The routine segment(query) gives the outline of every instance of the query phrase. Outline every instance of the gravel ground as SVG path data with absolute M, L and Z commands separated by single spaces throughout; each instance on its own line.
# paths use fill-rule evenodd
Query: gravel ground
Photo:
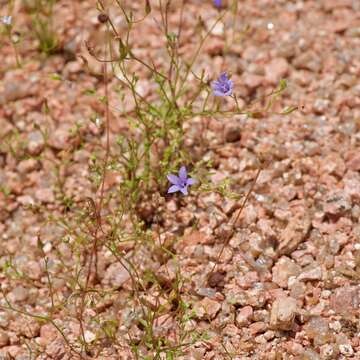
M 360 0 L 287 1 L 283 0 L 241 0 L 235 25 L 248 31 L 227 49 L 226 44 L 232 36 L 233 16 L 225 17 L 224 26 L 217 26 L 205 45 L 194 70 L 204 69 L 211 79 L 224 70 L 230 72 L 241 104 L 247 105 L 276 87 L 280 79 L 287 78 L 288 88 L 270 112 L 253 119 L 238 115 L 230 118 L 206 117 L 191 120 L 187 129 L 187 143 L 195 155 L 214 161 L 212 181 L 215 185 L 227 176 L 234 180 L 234 190 L 245 193 L 254 181 L 261 159 L 265 165 L 246 206 L 239 219 L 235 217 L 240 204 L 233 200 L 225 200 L 220 194 L 191 192 L 189 197 L 155 195 L 143 203 L 144 219 L 152 218 L 152 236 L 170 244 L 176 257 L 158 255 L 147 247 L 141 248 L 134 259 L 140 270 L 151 269 L 166 284 L 175 282 L 179 269 L 183 280 L 179 291 L 183 300 L 190 304 L 193 318 L 185 324 L 189 332 L 206 332 L 207 336 L 186 347 L 182 359 L 360 359 L 359 325 L 360 289 L 360 150 Z M 16 69 L 13 47 L 5 40 L 1 45 L 0 92 L 0 220 L 1 245 L 0 250 L 1 288 L 16 308 L 40 315 L 50 302 L 46 267 L 61 268 L 57 260 L 60 251 L 66 268 L 75 269 L 76 258 L 60 240 L 64 230 L 46 221 L 47 215 L 60 216 L 64 213 L 64 197 L 80 200 L 94 195 L 96 190 L 89 179 L 91 153 L 107 141 L 104 127 L 88 120 L 96 113 L 103 118 L 103 107 L 86 90 L 95 88 L 100 96 L 105 90 L 99 75 L 101 67 L 86 51 L 84 40 L 98 44 L 105 27 L 97 21 L 98 10 L 89 2 L 59 1 L 55 4 L 54 20 L 63 51 L 47 57 L 40 56 L 34 39 L 26 37 L 19 49 L 24 65 Z M 126 270 L 104 248 L 99 254 L 99 285 L 117 290 L 101 300 L 96 309 L 103 319 L 118 319 L 117 344 L 98 344 L 100 351 L 87 356 L 99 359 L 134 359 L 126 340 L 140 337 L 143 329 L 130 322 L 137 305 L 131 298 L 131 279 Z M 0 359 L 74 359 L 54 325 L 15 312 L 0 310 Z M 211 24 L 218 14 L 211 1 L 189 0 L 185 6 L 182 54 L 187 57 L 193 47 L 198 13 L 206 24 Z M 153 17 L 159 17 L 156 7 L 134 34 L 138 54 L 150 54 L 158 66 L 164 62 L 164 45 Z M 77 304 L 71 298 L 64 274 L 54 278 L 53 289 L 60 298 L 67 299 L 68 309 L 59 308 L 53 318 L 71 340 L 79 336 L 79 324 L 76 317 Z M 135 105 L 126 98 L 121 101 L 117 92 L 118 81 L 114 76 L 109 83 L 111 111 L 110 124 L 112 143 L 118 133 L 127 132 L 127 123 L 116 111 L 132 112 Z M 179 322 L 170 309 L 155 320 L 153 329 L 158 335 L 176 341 Z M 30 18 L 15 0 L 14 29 L 24 35 L 30 29 Z M 154 88 L 143 69 L 134 68 L 140 75 L 139 91 L 151 101 Z M 151 306 L 162 300 L 155 287 L 150 285 L 143 297 Z M 8 275 L 10 257 L 18 270 L 26 275 L 28 282 Z M 199 149 L 198 131 L 206 126 L 202 136 L 210 145 L 204 154 Z M 120 183 L 115 173 L 109 173 L 105 183 L 108 190 Z M 286 116 L 276 115 L 276 111 L 294 104 L 298 110 Z M 96 338 L 97 324 L 84 332 L 90 344 Z M 169 23 L 179 18 L 179 7 L 174 3 Z M 236 232 L 228 242 L 229 223 L 236 220 Z M 120 16 L 114 14 L 114 23 L 121 29 L 124 23 Z M 141 1 L 132 3 L 135 13 L 143 11 Z M 130 255 L 134 246 L 130 241 L 123 251 Z M 46 143 L 42 135 L 46 128 L 49 134 Z M 62 80 L 54 80 L 53 73 L 59 74 Z M 220 253 L 215 271 L 209 276 Z M 7 14 L 5 4 L 0 14 Z M 52 263 L 46 265 L 44 255 Z M 39 250 L 39 238 L 44 246 Z

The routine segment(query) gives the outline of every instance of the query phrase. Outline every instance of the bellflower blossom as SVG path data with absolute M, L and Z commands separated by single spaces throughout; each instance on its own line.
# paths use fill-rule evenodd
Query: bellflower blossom
M 213 2 L 215 7 L 220 8 L 222 5 L 222 0 L 214 0 Z
M 0 20 L 4 25 L 9 26 L 10 26 L 12 21 L 12 17 L 10 16 L 2 16 L 1 15 Z
M 228 73 L 225 72 L 221 73 L 218 79 L 212 82 L 213 95 L 217 96 L 230 96 L 232 95 L 233 85 L 233 81 L 229 79 L 227 74 Z
M 187 187 L 194 184 L 195 180 L 191 178 L 188 178 L 187 170 L 186 170 L 185 166 L 182 166 L 178 172 L 178 176 L 171 174 L 167 175 L 167 177 L 171 184 L 172 184 L 168 190 L 168 193 L 172 193 L 180 191 L 183 195 L 187 195 L 188 193 Z

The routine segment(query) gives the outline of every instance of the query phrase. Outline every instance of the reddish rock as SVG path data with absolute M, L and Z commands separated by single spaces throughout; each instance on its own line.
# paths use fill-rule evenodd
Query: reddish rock
M 41 345 L 45 347 L 49 344 L 54 340 L 56 339 L 56 338 L 59 334 L 57 329 L 51 324 L 46 324 L 40 327 L 40 341 Z
M 0 351 L 0 358 L 7 359 L 10 355 L 10 358 L 17 359 L 24 359 L 26 358 L 28 354 L 25 349 L 18 345 L 10 345 L 12 346 L 7 346 L 3 347 Z
M 300 214 L 293 217 L 290 221 L 286 227 L 282 232 L 280 236 L 279 242 L 279 246 L 277 250 L 279 255 L 285 255 L 290 253 L 296 249 L 300 243 L 305 240 L 309 232 L 311 227 L 311 223 L 310 219 L 307 215 L 303 216 Z
M 328 320 L 323 318 L 323 317 L 317 316 L 313 317 L 305 324 L 304 329 L 307 336 L 313 341 L 315 346 L 320 346 L 332 342 L 333 338 L 333 334 L 329 327 Z
M 358 151 L 354 151 L 349 154 L 346 163 L 346 165 L 349 170 L 355 171 L 359 171 L 360 169 L 360 152 Z
M 238 326 L 241 327 L 249 325 L 252 319 L 253 315 L 253 310 L 251 306 L 244 306 L 244 307 L 238 310 L 237 312 L 235 321 Z
M 319 73 L 322 68 L 322 64 L 320 59 L 319 58 L 318 54 L 311 50 L 308 50 L 310 51 L 300 53 L 300 55 L 295 58 L 293 62 L 294 67 L 297 69 L 303 69 L 308 70 L 314 73 Z
M 0 348 L 1 348 L 8 345 L 9 343 L 9 337 L 7 333 L 2 330 L 0 330 Z
M 27 141 L 27 149 L 30 154 L 34 156 L 39 155 L 43 150 L 45 146 L 45 142 L 43 134 L 38 130 L 31 132 L 28 134 Z
M 360 175 L 358 172 L 348 171 L 344 177 L 343 176 L 344 188 L 344 193 L 346 198 L 350 198 L 354 201 L 360 201 Z
M 326 197 L 323 206 L 323 210 L 324 210 L 326 214 L 337 217 L 343 215 L 351 209 L 351 200 L 349 196 L 341 190 L 332 190 Z
M 359 289 L 354 286 L 344 286 L 346 287 L 337 288 L 331 296 L 330 299 L 330 307 L 338 314 L 343 315 L 355 313 L 359 310 L 360 302 L 360 298 Z
M 287 257 L 283 255 L 276 263 L 272 269 L 272 281 L 276 283 L 278 285 L 283 288 L 287 288 L 288 284 L 288 281 L 291 276 L 298 276 L 301 270 L 300 266 L 298 265 L 293 261 Z
M 225 141 L 230 143 L 239 141 L 241 138 L 241 131 L 240 127 L 236 126 L 230 126 L 226 128 L 225 133 Z
M 65 358 L 67 352 L 66 347 L 66 345 L 63 339 L 58 337 L 47 346 L 46 349 L 47 354 L 51 356 L 52 359 L 60 360 Z
M 51 132 L 48 141 L 49 145 L 57 150 L 64 150 L 69 149 L 70 146 L 71 148 L 71 140 L 74 130 L 73 126 L 69 125 L 71 124 L 64 123 L 54 131 Z
M 195 304 L 194 309 L 195 316 L 200 319 L 214 319 L 221 308 L 221 304 L 217 301 L 207 298 L 205 298 L 199 302 Z
M 53 190 L 50 188 L 40 188 L 36 190 L 34 195 L 37 200 L 43 203 L 53 203 L 55 200 L 55 196 Z
M 260 322 L 257 322 L 250 324 L 249 329 L 251 335 L 255 335 L 259 333 L 263 333 L 268 330 L 268 325 L 264 322 L 258 321 Z
M 176 244 L 176 247 L 178 251 L 182 251 L 187 246 L 211 244 L 214 242 L 214 239 L 210 236 L 200 231 L 194 230 L 189 233 L 184 235 L 182 239 Z
M 121 287 L 126 281 L 130 279 L 129 271 L 123 266 L 119 263 L 114 263 L 109 266 L 106 271 L 104 276 L 103 283 L 107 285 L 112 287 L 117 288 Z
M 317 266 L 313 264 L 311 264 L 301 272 L 302 273 L 298 276 L 298 280 L 301 281 L 321 280 L 322 278 L 322 270 L 320 266 Z
M 297 313 L 297 300 L 290 297 L 281 297 L 275 300 L 272 306 L 270 321 L 270 325 L 273 329 L 282 330 L 291 330 L 294 324 L 295 317 Z
M 265 75 L 266 79 L 269 83 L 274 85 L 279 83 L 278 82 L 282 79 L 283 79 L 287 76 L 289 69 L 289 65 L 286 59 L 284 58 L 273 58 L 270 63 L 265 66 Z
M 352 0 L 327 0 L 323 2 L 323 6 L 326 11 L 330 11 L 335 10 L 335 9 L 345 7 L 343 8 L 349 7 L 347 8 L 352 8 L 353 2 Z
M 34 170 L 38 169 L 39 165 L 38 161 L 35 159 L 30 158 L 22 161 L 18 164 L 18 169 L 21 174 L 26 174 Z
M 242 76 L 242 81 L 245 86 L 251 89 L 255 89 L 261 85 L 263 81 L 263 77 L 261 76 L 249 73 L 247 73 Z
M 212 288 L 223 288 L 225 284 L 225 278 L 226 274 L 222 272 L 216 271 L 212 273 L 211 273 L 209 277 L 208 278 L 208 285 Z
M 259 277 L 257 272 L 253 271 L 251 271 L 242 276 L 235 280 L 239 286 L 244 289 L 248 289 L 254 285 L 255 283 L 259 281 Z

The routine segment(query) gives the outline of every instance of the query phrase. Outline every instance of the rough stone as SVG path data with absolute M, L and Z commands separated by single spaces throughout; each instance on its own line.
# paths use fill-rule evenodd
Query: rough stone
M 322 270 L 320 266 L 309 265 L 310 266 L 307 268 L 298 276 L 298 280 L 303 281 L 321 280 L 322 278 Z
M 255 89 L 261 85 L 263 81 L 263 77 L 255 74 L 247 73 L 242 76 L 244 85 L 251 89 Z
M 27 141 L 27 149 L 30 154 L 34 156 L 39 155 L 43 150 L 45 146 L 45 142 L 42 133 L 38 130 L 31 132 L 28 134 Z
M 29 82 L 25 81 L 20 81 L 16 80 L 14 81 L 5 81 L 4 84 L 5 84 L 4 89 L 4 97 L 6 102 L 9 102 L 21 99 L 30 96 L 34 93 L 33 85 Z
M 285 78 L 288 73 L 289 69 L 289 65 L 286 59 L 284 58 L 275 58 L 270 61 L 270 63 L 265 66 L 265 76 L 268 82 L 275 85 L 276 84 L 282 79 Z
M 359 171 L 360 169 L 360 155 L 358 152 L 354 152 L 350 154 L 348 159 L 347 160 L 346 165 L 349 170 L 355 171 Z
M 268 325 L 264 322 L 258 321 L 260 322 L 255 322 L 251 324 L 250 323 L 249 330 L 251 335 L 255 335 L 259 333 L 263 333 L 268 330 Z
M 45 347 L 53 341 L 55 340 L 58 335 L 58 332 L 56 328 L 51 324 L 46 324 L 40 327 L 40 339 L 41 345 Z
M 236 315 L 236 319 L 235 321 L 237 325 L 237 326 L 241 327 L 249 325 L 252 319 L 253 315 L 253 310 L 251 306 L 244 306 L 244 307 L 238 310 Z
M 25 301 L 28 297 L 29 292 L 28 289 L 23 287 L 24 286 L 16 286 L 18 287 L 14 288 L 10 295 L 11 299 L 16 302 L 20 302 Z
M 291 276 L 298 276 L 301 270 L 300 266 L 298 265 L 293 261 L 287 257 L 283 256 L 277 261 L 272 270 L 272 280 L 278 285 L 283 288 L 287 288 L 288 284 L 288 281 Z
M 240 127 L 236 126 L 228 126 L 230 127 L 226 128 L 225 135 L 225 141 L 230 143 L 239 141 L 241 138 L 241 131 Z
M 217 301 L 207 298 L 205 298 L 199 302 L 196 303 L 194 307 L 194 312 L 196 317 L 200 319 L 214 319 L 221 308 L 221 304 Z
M 354 286 L 346 286 L 335 289 L 330 298 L 330 306 L 333 311 L 337 314 L 341 315 L 352 314 L 358 312 L 360 304 L 360 298 L 359 289 Z
M 296 249 L 300 243 L 305 240 L 311 228 L 311 220 L 307 215 L 303 216 L 299 215 L 290 220 L 286 227 L 282 232 L 280 236 L 279 245 L 277 252 L 280 255 L 285 255 L 290 253 Z
M 340 353 L 346 357 L 352 357 L 354 355 L 354 351 L 351 345 L 349 344 L 341 344 L 340 343 L 339 348 Z
M 0 347 L 3 347 L 8 345 L 9 343 L 9 338 L 8 334 L 4 331 L 0 330 Z
M 53 203 L 55 200 L 55 196 L 52 188 L 40 188 L 36 190 L 34 195 L 37 200 L 43 203 Z
M 345 194 L 342 190 L 335 190 L 330 192 L 327 196 L 323 205 L 323 208 L 326 214 L 338 217 L 343 215 L 351 209 L 351 201 L 350 197 Z
M 58 150 L 65 150 L 69 148 L 71 144 L 70 145 L 70 140 L 72 136 L 71 131 L 72 131 L 72 127 L 68 124 L 63 124 L 58 128 L 50 134 L 48 142 L 49 142 L 49 145 Z
M 57 338 L 49 344 L 46 348 L 46 352 L 50 355 L 52 359 L 59 360 L 63 359 L 65 357 L 66 353 L 66 345 L 62 339 L 58 338 Z
M 130 278 L 129 272 L 119 263 L 114 263 L 109 266 L 106 271 L 104 276 L 103 283 L 112 287 L 118 288 L 122 286 L 125 282 L 129 280 Z
M 26 174 L 32 171 L 37 169 L 39 165 L 38 161 L 35 159 L 30 158 L 22 161 L 18 164 L 18 169 L 21 174 Z
M 321 346 L 325 344 L 330 343 L 333 339 L 333 335 L 329 328 L 328 320 L 318 316 L 312 318 L 305 324 L 304 328 L 306 335 L 313 341 L 315 346 Z
M 270 325 L 273 329 L 282 330 L 290 330 L 293 328 L 295 317 L 297 313 L 297 300 L 290 297 L 282 297 L 275 300 L 272 306 L 270 320 Z

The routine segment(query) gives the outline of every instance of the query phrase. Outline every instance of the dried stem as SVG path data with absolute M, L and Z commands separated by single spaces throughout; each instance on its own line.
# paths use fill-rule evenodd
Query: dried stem
M 93 245 L 88 266 L 85 285 L 81 292 L 81 301 L 79 313 L 79 318 L 80 328 L 85 346 L 86 349 L 85 332 L 83 322 L 83 315 L 85 307 L 85 299 L 87 294 L 92 272 L 93 264 L 94 262 L 94 275 L 93 279 L 95 282 L 98 278 L 98 271 L 97 267 L 98 259 L 99 230 L 103 232 L 102 227 L 102 215 L 101 215 L 103 206 L 105 189 L 105 182 L 108 163 L 110 152 L 110 124 L 108 93 L 108 85 L 107 64 L 103 63 L 103 69 L 105 88 L 105 107 L 106 129 L 106 149 L 103 169 L 102 176 L 102 180 L 99 199 L 97 204 L 90 198 L 88 199 L 94 211 L 93 218 L 95 219 L 96 225 L 93 234 Z

